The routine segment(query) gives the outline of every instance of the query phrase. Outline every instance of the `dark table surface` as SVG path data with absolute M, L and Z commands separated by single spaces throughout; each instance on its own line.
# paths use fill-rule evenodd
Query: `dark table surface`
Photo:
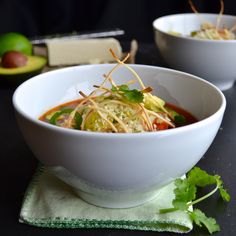
M 37 166 L 37 161 L 27 146 L 22 137 L 15 121 L 14 112 L 12 105 L 12 96 L 15 88 L 0 85 L 0 165 L 1 169 L 0 174 L 1 183 L 0 202 L 0 235 L 20 235 L 24 236 L 53 235 L 124 235 L 130 236 L 135 235 L 143 235 L 147 236 L 156 235 L 178 235 L 171 233 L 163 233 L 140 231 L 101 229 L 47 229 L 34 227 L 22 224 L 18 222 L 18 217 L 25 190 Z M 236 122 L 236 86 L 224 92 L 227 100 L 227 107 L 221 127 L 213 143 L 207 152 L 197 165 L 210 173 L 216 173 L 220 175 L 224 181 L 226 187 L 231 195 L 231 201 L 227 204 L 219 200 L 218 196 L 214 196 L 210 199 L 197 206 L 201 209 L 208 215 L 215 218 L 221 227 L 221 231 L 214 235 L 225 236 L 236 235 Z M 161 66 L 165 66 L 154 44 L 140 44 L 136 63 Z M 187 235 L 209 235 L 206 231 L 196 227 Z

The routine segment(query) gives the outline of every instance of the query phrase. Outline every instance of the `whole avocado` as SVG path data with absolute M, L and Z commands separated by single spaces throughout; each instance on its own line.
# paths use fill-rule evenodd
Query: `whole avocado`
M 32 45 L 28 39 L 23 35 L 19 33 L 15 32 L 8 32 L 10 33 L 5 33 L 0 35 L 0 58 L 5 52 L 12 51 L 18 51 L 23 53 L 27 55 L 32 55 Z

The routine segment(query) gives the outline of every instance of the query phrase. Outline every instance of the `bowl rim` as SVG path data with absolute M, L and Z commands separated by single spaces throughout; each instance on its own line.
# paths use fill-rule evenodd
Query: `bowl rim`
M 192 16 L 196 16 L 196 13 L 177 13 L 179 14 L 174 14 L 162 16 L 155 19 L 152 23 L 153 28 L 161 33 L 169 36 L 169 37 L 181 39 L 189 41 L 195 41 L 201 43 L 207 43 L 218 44 L 227 43 L 229 44 L 236 43 L 236 39 L 232 40 L 218 40 L 202 39 L 194 38 L 189 36 L 179 35 L 175 35 L 162 30 L 158 27 L 157 26 L 158 21 L 172 17 L 177 17 Z M 200 15 L 205 16 L 212 16 L 216 17 L 220 14 L 210 13 L 200 13 Z M 234 18 L 235 20 L 235 25 L 236 23 L 236 16 L 232 15 L 224 14 L 220 17 L 225 18 Z
M 176 70 L 163 67 L 154 66 L 141 64 L 129 64 L 133 67 L 141 68 L 143 67 L 153 69 L 170 73 L 177 74 L 190 77 L 187 79 L 197 80 L 213 88 L 217 92 L 221 99 L 221 104 L 219 108 L 216 112 L 209 116 L 192 124 L 172 129 L 165 130 L 154 132 L 130 133 L 104 133 L 100 132 L 84 131 L 72 129 L 65 128 L 52 125 L 35 118 L 33 118 L 21 109 L 18 105 L 17 100 L 17 96 L 20 92 L 23 87 L 27 86 L 27 84 L 34 80 L 39 80 L 41 76 L 45 76 L 49 74 L 55 74 L 59 73 L 63 71 L 64 72 L 78 69 L 84 67 L 100 67 L 113 66 L 116 64 L 95 64 L 91 65 L 82 65 L 74 66 L 58 69 L 40 74 L 35 76 L 19 85 L 14 92 L 12 98 L 12 102 L 15 112 L 19 114 L 27 120 L 31 122 L 36 125 L 46 129 L 54 130 L 55 132 L 62 133 L 78 135 L 83 136 L 103 137 L 112 138 L 124 138 L 137 137 L 142 138 L 148 136 L 152 136 L 161 135 L 161 136 L 179 133 L 181 133 L 188 130 L 192 130 L 197 129 L 201 127 L 206 126 L 214 120 L 218 119 L 222 114 L 223 116 L 226 106 L 226 99 L 224 95 L 221 90 L 211 83 L 197 76 L 184 72 Z

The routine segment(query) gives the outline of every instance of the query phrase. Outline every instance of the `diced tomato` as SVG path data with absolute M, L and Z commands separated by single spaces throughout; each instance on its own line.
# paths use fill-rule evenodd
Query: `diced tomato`
M 155 129 L 156 127 L 156 130 L 164 130 L 169 128 L 169 125 L 165 122 L 160 122 L 162 123 L 158 122 L 157 123 L 157 118 L 155 121 L 154 119 L 153 125 Z
M 168 124 L 164 122 L 156 124 L 158 129 L 159 130 L 163 130 L 168 129 Z

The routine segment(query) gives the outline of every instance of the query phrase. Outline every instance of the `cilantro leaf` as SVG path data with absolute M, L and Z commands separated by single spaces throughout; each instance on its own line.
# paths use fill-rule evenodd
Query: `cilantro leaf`
M 143 102 L 143 99 L 144 97 L 142 92 L 135 89 L 131 90 L 125 90 L 124 93 L 124 98 L 128 101 L 134 103 L 139 103 Z
M 173 206 L 181 210 L 187 210 L 188 208 L 188 207 L 187 203 L 195 199 L 196 195 L 196 188 L 195 186 L 190 184 L 187 179 L 176 179 L 175 181 L 175 185 L 176 187 L 174 191 L 175 195 L 175 199 L 172 202 Z
M 209 233 L 218 232 L 220 228 L 215 219 L 210 217 L 207 217 L 201 210 L 197 209 L 193 210 L 193 212 L 189 211 L 189 207 L 202 201 L 214 194 L 218 189 L 221 197 L 225 201 L 230 201 L 230 196 L 227 192 L 223 187 L 223 183 L 221 177 L 218 175 L 209 175 L 206 171 L 202 170 L 198 167 L 194 167 L 187 175 L 186 179 L 181 179 L 179 178 L 175 180 L 175 187 L 174 192 L 175 196 L 172 202 L 173 208 L 159 209 L 159 213 L 165 214 L 163 213 L 173 212 L 179 210 L 185 211 L 188 214 L 195 224 L 201 227 L 203 225 L 208 229 Z M 212 184 L 216 185 L 215 188 L 205 195 L 197 199 L 196 198 L 197 187 L 204 187 Z
M 136 89 L 129 89 L 128 85 L 124 84 L 123 85 L 117 86 L 118 87 L 112 86 L 111 91 L 114 92 L 119 92 L 123 95 L 124 99 L 128 101 L 128 102 L 135 103 L 139 103 L 143 102 L 144 98 L 144 96 L 142 92 L 143 91 L 140 91 Z
M 111 90 L 113 92 L 119 91 L 118 90 L 113 84 Z
M 77 129 L 81 129 L 81 125 L 83 121 L 83 119 L 80 113 L 76 112 L 75 117 L 75 121 L 76 123 L 75 128 Z
M 229 202 L 230 200 L 230 196 L 226 190 L 223 188 L 221 187 L 219 188 L 220 194 L 223 200 Z
M 119 90 L 124 92 L 129 90 L 129 89 L 128 85 L 124 84 L 125 85 L 120 85 L 119 88 Z
M 229 202 L 230 200 L 230 196 L 227 191 L 223 188 L 223 181 L 222 181 L 220 176 L 219 175 L 215 175 L 215 178 L 219 189 L 220 195 L 224 201 L 225 201 Z
M 52 116 L 49 121 L 50 123 L 51 124 L 56 125 L 57 120 L 61 114 L 61 111 L 56 111 L 58 112 L 55 112 Z
M 200 187 L 204 187 L 208 185 L 215 184 L 216 182 L 216 180 L 214 176 L 208 174 L 206 171 L 202 170 L 198 167 L 195 167 L 188 173 L 187 178 L 190 184 L 196 185 L 196 186 Z
M 191 212 L 189 212 L 190 217 L 193 221 L 197 225 L 201 227 L 202 227 L 203 224 L 211 234 L 214 232 L 220 231 L 220 226 L 217 224 L 215 219 L 211 217 L 207 217 L 202 211 L 198 209 L 195 209 Z
M 175 123 L 180 125 L 185 123 L 186 122 L 186 118 L 182 115 L 178 114 L 174 116 L 174 121 Z

